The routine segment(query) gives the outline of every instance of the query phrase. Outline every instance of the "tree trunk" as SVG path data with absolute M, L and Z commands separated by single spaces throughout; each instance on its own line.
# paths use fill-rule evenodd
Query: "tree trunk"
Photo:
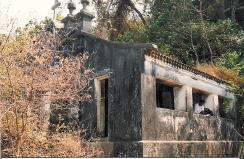
M 213 52 L 209 42 L 208 34 L 206 28 L 205 23 L 204 25 L 203 10 L 203 4 L 201 0 L 200 3 L 200 4 L 198 12 L 200 17 L 201 27 L 201 35 L 203 40 L 206 44 L 210 54 L 209 55 L 210 62 L 213 63 Z
M 136 8 L 134 3 L 130 0 L 129 1 L 129 5 L 131 8 L 133 10 L 137 13 L 140 18 L 145 26 L 147 26 L 146 20 L 144 18 L 141 12 Z

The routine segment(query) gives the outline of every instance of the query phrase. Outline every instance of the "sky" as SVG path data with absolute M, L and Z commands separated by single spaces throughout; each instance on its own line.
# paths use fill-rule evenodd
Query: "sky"
M 11 28 L 9 25 L 13 20 L 14 22 L 14 27 L 22 27 L 26 24 L 31 20 L 35 20 L 39 22 L 45 19 L 45 17 L 49 17 L 52 18 L 53 16 L 53 11 L 51 8 L 54 4 L 55 0 L 0 0 L 0 33 L 8 33 Z M 58 8 L 57 13 L 61 13 L 63 17 L 67 15 L 68 13 L 67 4 L 70 0 L 60 0 L 58 1 L 62 3 L 61 4 L 60 8 Z M 76 9 L 73 14 L 75 14 L 81 10 L 82 6 L 80 3 L 80 0 L 73 0 L 73 1 L 76 5 Z M 92 12 L 95 16 L 95 12 L 94 7 L 91 3 L 88 9 L 88 10 Z M 138 9 L 142 9 L 142 7 L 138 6 L 137 5 Z
M 22 27 L 26 24 L 32 19 L 39 21 L 43 20 L 46 16 L 52 18 L 53 16 L 53 11 L 51 8 L 54 4 L 54 0 L 0 0 L 0 31 L 6 32 L 4 31 L 8 30 L 8 27 L 7 27 L 11 20 L 12 18 L 15 22 L 15 26 L 17 27 L 22 26 Z M 68 0 L 58 0 L 62 3 L 61 7 L 63 8 L 58 9 L 59 12 L 63 11 L 62 14 L 67 14 L 66 3 L 67 5 Z M 79 5 L 79 0 L 73 0 L 76 4 L 77 8 L 77 10 L 83 7 L 80 3 Z
M 52 17 L 53 10 L 52 12 L 51 7 L 54 3 L 54 0 L 0 0 L 0 17 L 1 29 L 6 29 L 3 27 L 6 27 L 12 18 L 15 22 L 15 26 L 24 26 L 29 20 L 34 19 L 38 20 L 43 19 L 47 16 L 50 17 Z

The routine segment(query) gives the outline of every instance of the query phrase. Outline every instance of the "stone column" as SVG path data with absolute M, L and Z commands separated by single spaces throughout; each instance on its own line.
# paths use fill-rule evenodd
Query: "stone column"
M 92 23 L 92 19 L 96 18 L 95 17 L 94 15 L 90 13 L 85 10 L 81 10 L 80 12 L 75 15 L 76 21 L 77 19 L 77 24 L 78 30 L 80 30 L 90 33 L 91 31 Z
M 214 105 L 214 110 L 212 111 L 214 111 L 216 116 L 219 116 L 219 102 L 218 95 L 213 94 L 213 105 L 214 103 L 213 107 Z
M 192 87 L 186 86 L 182 86 L 185 90 L 186 97 L 185 95 L 186 101 L 186 108 L 187 112 L 193 112 L 193 98 L 192 91 Z
M 184 88 L 185 92 L 186 109 L 186 110 L 188 113 L 188 115 L 187 120 L 188 118 L 187 124 L 188 122 L 186 129 L 188 129 L 190 134 L 193 135 L 190 133 L 192 133 L 194 129 L 194 125 L 192 121 L 193 121 L 193 100 L 192 87 L 186 86 L 181 86 Z
M 89 5 L 89 1 L 87 0 L 81 0 L 82 6 L 83 4 L 83 9 L 75 15 L 72 14 L 74 9 L 76 8 L 74 3 L 72 2 L 68 3 L 68 7 L 70 14 L 62 20 L 62 23 L 64 23 L 64 27 L 67 32 L 74 31 L 79 31 L 81 30 L 90 33 L 91 31 L 92 24 L 92 20 L 93 18 L 94 20 L 95 16 L 87 10 L 87 6 Z
M 183 111 L 187 111 L 187 105 L 186 107 L 187 100 L 186 102 L 187 98 L 186 99 L 187 93 L 186 95 L 187 88 L 184 86 L 178 86 L 174 87 L 174 102 L 175 110 Z
M 155 121 L 157 120 L 156 117 L 157 119 L 156 111 L 157 113 L 156 90 L 156 80 L 154 76 L 153 76 L 142 74 L 141 77 L 141 94 L 142 112 L 142 140 L 149 140 L 157 136 L 157 126 Z
M 47 135 L 49 131 L 48 132 L 49 128 L 50 122 L 49 123 L 51 112 L 51 92 L 47 92 L 43 97 L 42 102 L 43 100 L 43 104 L 42 107 L 40 111 L 41 111 L 40 116 L 41 123 L 42 125 L 42 129 L 45 134 L 46 135 Z

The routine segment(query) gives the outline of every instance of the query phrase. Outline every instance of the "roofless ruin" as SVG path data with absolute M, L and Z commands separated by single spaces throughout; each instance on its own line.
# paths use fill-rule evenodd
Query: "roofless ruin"
M 85 102 L 81 103 L 79 113 L 81 123 L 88 131 L 90 136 L 95 136 L 100 138 L 90 144 L 104 150 L 106 157 L 233 157 L 238 156 L 241 152 L 241 137 L 235 129 L 234 122 L 236 118 L 235 98 L 234 94 L 228 92 L 228 83 L 222 80 L 165 56 L 157 52 L 157 48 L 154 44 L 116 43 L 103 40 L 89 33 L 91 26 L 91 22 L 94 17 L 87 9 L 89 1 L 82 0 L 83 9 L 75 15 L 72 13 L 76 6 L 71 2 L 69 5 L 70 14 L 62 20 L 66 32 L 76 25 L 76 29 L 71 32 L 67 46 L 73 45 L 73 49 L 71 54 L 76 55 L 83 52 L 88 52 L 90 56 L 86 64 L 87 67 L 94 68 L 95 76 L 94 80 L 91 84 L 93 90 L 90 92 L 94 100 L 91 102 Z M 201 99 L 205 100 L 209 109 L 213 111 L 214 116 L 208 116 L 194 113 L 194 105 Z M 228 100 L 228 112 L 223 111 L 225 100 Z M 230 115 L 226 119 L 226 113 Z

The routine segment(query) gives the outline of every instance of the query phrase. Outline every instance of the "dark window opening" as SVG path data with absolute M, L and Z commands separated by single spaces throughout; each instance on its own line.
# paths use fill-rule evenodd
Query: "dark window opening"
M 194 90 L 193 88 L 192 92 L 193 104 L 193 110 L 195 110 L 196 103 L 197 104 L 199 104 L 201 100 L 202 101 L 205 103 L 203 104 L 205 108 L 209 108 L 208 107 L 206 104 L 206 100 L 208 96 L 209 95 L 205 93 L 198 90 Z
M 228 109 L 230 103 L 230 99 L 228 99 L 220 96 L 218 97 L 219 103 L 219 113 L 220 117 L 225 118 L 229 118 Z
M 209 103 L 208 104 L 207 99 L 209 95 L 209 94 L 203 91 L 196 89 L 193 88 L 193 109 L 194 113 L 206 115 L 210 116 L 214 116 L 213 107 L 212 105 L 208 105 Z
M 103 106 L 102 108 L 104 109 L 104 120 L 103 118 L 104 122 L 104 137 L 108 137 L 108 79 L 103 79 L 105 80 L 101 80 L 101 102 Z
M 163 84 L 162 84 L 160 80 L 157 80 L 156 83 L 156 95 L 157 107 L 161 108 L 170 109 L 174 110 L 174 94 L 173 87 Z
M 206 99 L 208 95 L 204 93 L 200 92 L 193 92 L 193 106 L 195 107 L 196 104 L 200 102 L 200 100 L 202 100 L 206 102 Z

